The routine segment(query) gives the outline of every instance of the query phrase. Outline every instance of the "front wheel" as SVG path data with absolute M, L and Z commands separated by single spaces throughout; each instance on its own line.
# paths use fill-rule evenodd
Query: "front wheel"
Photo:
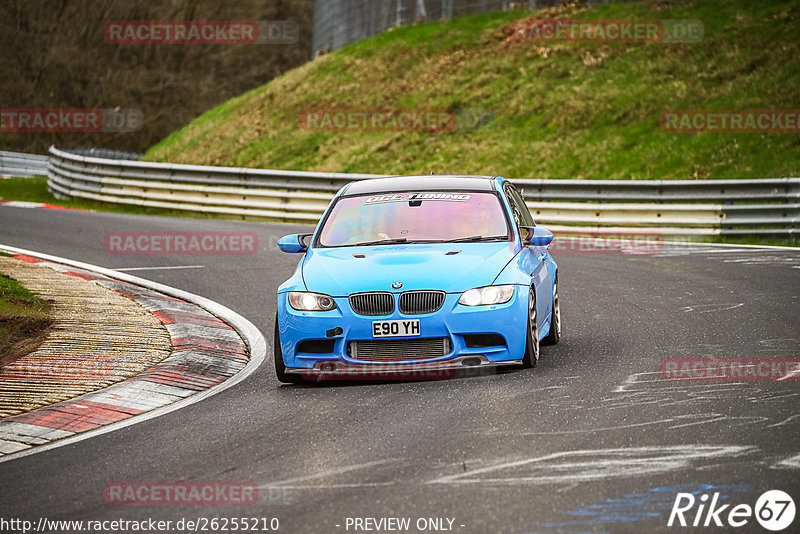
M 550 330 L 547 336 L 542 340 L 542 344 L 547 345 L 555 345 L 560 341 L 561 335 L 561 316 L 558 292 L 558 278 L 556 277 L 553 289 L 553 298 L 551 312 L 551 319 Z
M 300 376 L 287 373 L 281 350 L 277 315 L 276 315 L 273 341 L 274 349 L 274 362 L 276 374 L 279 381 L 284 383 L 297 384 L 303 383 L 305 381 Z
M 538 317 L 536 311 L 536 306 L 535 291 L 533 287 L 530 288 L 528 307 L 528 316 L 526 336 L 526 344 L 525 351 L 522 362 L 524 368 L 532 368 L 536 366 L 539 358 L 539 338 Z

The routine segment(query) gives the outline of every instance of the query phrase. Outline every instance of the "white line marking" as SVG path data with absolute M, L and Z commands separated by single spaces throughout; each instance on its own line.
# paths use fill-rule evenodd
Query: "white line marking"
M 795 419 L 800 418 L 800 415 L 794 415 L 778 423 L 773 424 L 768 426 L 767 428 L 774 427 L 782 426 L 789 423 L 791 421 Z
M 800 369 L 797 369 L 782 377 L 777 379 L 778 381 L 782 381 L 790 379 L 795 377 L 799 375 L 800 373 Z
M 448 475 L 432 480 L 427 484 L 533 484 L 574 483 L 618 477 L 640 476 L 692 468 L 693 462 L 749 454 L 759 450 L 754 447 L 734 446 L 696 445 L 688 444 L 680 446 L 654 447 L 570 451 L 550 454 L 541 457 L 510 461 L 464 473 Z M 514 468 L 513 474 L 484 478 L 475 476 Z M 520 474 L 523 468 L 527 468 L 528 474 Z
M 683 310 L 686 312 L 709 313 L 724 311 L 737 308 L 743 306 L 744 303 L 738 303 L 736 304 L 706 304 L 692 305 L 684 307 Z
M 666 419 L 623 425 L 575 430 L 569 430 L 545 432 L 526 432 L 521 434 L 522 436 L 541 435 L 560 435 L 575 434 L 592 433 L 630 428 L 675 422 L 673 418 Z
M 709 416 L 701 416 L 704 417 L 712 417 L 712 418 L 690 423 L 683 424 L 669 427 L 670 430 L 697 425 L 703 425 L 721 421 L 725 421 L 728 427 L 733 426 L 732 421 L 742 421 L 739 425 L 759 423 L 762 422 L 769 421 L 769 417 L 756 416 L 734 417 L 725 416 L 721 414 L 713 414 Z
M 259 490 L 272 488 L 281 489 L 295 489 L 299 490 L 308 489 L 341 489 L 350 488 L 373 487 L 383 487 L 395 485 L 397 482 L 378 482 L 374 483 L 330 484 L 308 485 L 299 485 L 259 486 Z
M 233 386 L 247 378 L 264 362 L 267 352 L 267 342 L 263 335 L 250 321 L 226 307 L 207 298 L 162 284 L 105 268 L 64 258 L 0 244 L 0 249 L 10 253 L 27 255 L 95 272 L 102 275 L 138 285 L 196 304 L 228 323 L 238 332 L 250 350 L 250 358 L 244 368 L 237 374 L 216 386 L 170 404 L 136 416 L 92 430 L 19 452 L 0 457 L 0 463 L 45 451 L 114 431 L 158 417 L 204 400 Z
M 625 388 L 629 385 L 640 384 L 650 382 L 661 382 L 661 379 L 653 380 L 639 380 L 639 376 L 651 375 L 660 376 L 660 372 L 642 372 L 629 375 L 621 385 L 615 387 L 613 393 L 624 393 L 628 392 Z
M 148 267 L 137 267 L 117 268 L 114 270 L 124 272 L 132 271 L 155 270 L 163 270 L 186 269 L 191 269 L 204 268 L 204 265 L 186 265 L 182 266 L 170 266 Z
M 386 460 L 380 460 L 361 464 L 357 464 L 336 468 L 305 476 L 287 479 L 280 481 L 263 484 L 259 486 L 259 489 L 274 487 L 284 487 L 284 485 L 327 477 L 366 468 L 397 461 L 394 459 L 388 459 Z
M 777 468 L 781 468 L 800 469 L 800 454 L 787 458 L 772 466 L 773 469 Z
M 45 205 L 44 203 L 33 202 L 25 201 L 8 201 L 1 204 L 1 205 L 10 207 L 25 208 L 39 208 Z

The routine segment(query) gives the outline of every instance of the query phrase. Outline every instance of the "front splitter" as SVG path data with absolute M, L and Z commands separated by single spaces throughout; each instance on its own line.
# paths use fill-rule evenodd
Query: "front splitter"
M 470 355 L 456 358 L 451 360 L 427 362 L 367 363 L 363 364 L 345 363 L 339 361 L 331 362 L 318 362 L 312 369 L 286 368 L 286 373 L 302 377 L 310 381 L 375 381 L 398 380 L 402 381 L 437 380 L 496 374 L 498 368 L 510 366 L 522 366 L 522 360 L 514 360 L 499 362 L 490 362 L 483 356 Z

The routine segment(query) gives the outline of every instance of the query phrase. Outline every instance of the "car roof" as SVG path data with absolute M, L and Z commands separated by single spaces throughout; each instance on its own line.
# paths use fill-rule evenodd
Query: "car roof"
M 406 191 L 466 190 L 475 191 L 494 191 L 494 176 L 472 175 L 423 175 L 421 176 L 402 176 L 366 179 L 349 184 L 342 193 L 343 196 L 384 193 Z

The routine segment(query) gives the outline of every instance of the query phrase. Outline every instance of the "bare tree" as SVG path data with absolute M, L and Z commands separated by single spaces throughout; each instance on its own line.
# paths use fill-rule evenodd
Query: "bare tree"
M 141 110 L 144 120 L 142 130 L 132 133 L 26 133 L 0 132 L 0 148 L 42 153 L 50 144 L 65 146 L 101 146 L 142 151 L 206 111 L 238 94 L 263 84 L 285 71 L 310 59 L 312 0 L 244 0 L 234 3 L 223 3 L 210 0 L 176 0 L 169 2 L 149 0 L 2 0 L 0 6 L 0 108 L 132 108 Z M 104 25 L 114 20 L 295 20 L 299 28 L 299 40 L 296 44 L 188 45 L 171 44 L 151 45 L 128 45 L 110 44 L 104 40 Z

